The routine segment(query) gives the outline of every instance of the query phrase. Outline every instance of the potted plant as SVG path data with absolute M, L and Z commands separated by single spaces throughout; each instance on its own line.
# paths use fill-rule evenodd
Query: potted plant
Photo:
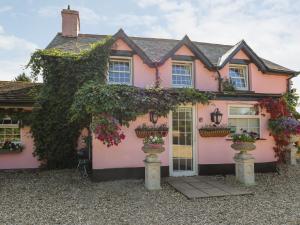
M 144 144 L 143 148 L 142 148 L 145 153 L 154 154 L 160 153 L 164 151 L 164 150 L 163 146 L 164 142 L 163 138 L 160 136 L 150 136 L 145 138 L 144 138 L 143 142 Z
M 269 121 L 269 130 L 270 130 L 272 134 L 280 139 L 285 140 L 289 142 L 295 143 L 296 142 L 299 140 L 300 130 L 300 122 L 294 118 L 290 117 L 281 117 L 281 118 Z
M 240 153 L 246 153 L 247 151 L 251 151 L 255 149 L 256 147 L 254 143 L 258 137 L 258 134 L 254 132 L 247 132 L 246 130 L 242 130 L 242 133 L 233 134 L 232 137 L 233 144 L 230 146 L 235 150 L 240 151 Z
M 144 123 L 136 128 L 135 130 L 137 137 L 142 138 L 144 138 L 152 136 L 159 136 L 166 137 L 168 133 L 168 128 L 166 124 L 162 124 L 158 126 L 152 125 L 147 125 Z
M 200 136 L 205 137 L 224 137 L 230 134 L 231 129 L 226 125 L 218 125 L 220 126 L 212 125 L 205 125 L 199 129 L 199 132 Z
M 24 147 L 21 143 L 17 142 L 10 141 L 6 141 L 0 149 L 0 153 L 18 152 L 22 152 L 22 151 Z

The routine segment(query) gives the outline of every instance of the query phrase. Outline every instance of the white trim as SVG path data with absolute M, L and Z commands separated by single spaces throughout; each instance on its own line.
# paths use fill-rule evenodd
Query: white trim
M 171 83 L 172 87 L 179 88 L 193 88 L 194 86 L 195 81 L 194 68 L 194 62 L 192 61 L 184 61 L 176 60 L 172 60 L 171 69 Z M 173 84 L 173 65 L 186 65 L 190 66 L 191 70 L 191 85 L 187 86 L 183 85 L 179 85 Z
M 133 61 L 132 57 L 116 56 L 110 56 L 108 64 L 107 75 L 107 83 L 110 84 L 118 84 L 133 85 Z M 129 62 L 130 76 L 130 81 L 129 83 L 125 83 L 111 82 L 109 80 L 109 65 L 110 61 L 123 62 Z
M 249 78 L 248 69 L 248 65 L 234 64 L 229 64 L 228 75 L 229 79 L 231 79 L 230 74 L 230 68 L 239 68 L 237 69 L 243 68 L 243 69 L 245 72 L 245 78 L 244 76 L 246 87 L 242 88 L 240 87 L 236 87 L 234 86 L 236 90 L 249 90 Z
M 169 121 L 168 119 L 169 125 L 169 172 L 170 176 L 194 176 L 198 174 L 198 147 L 197 137 L 196 116 L 197 116 L 196 111 L 196 107 L 194 104 L 193 106 L 189 105 L 185 105 L 180 107 L 191 107 L 192 109 L 192 122 L 193 130 L 192 128 L 193 136 L 192 134 L 193 140 L 192 144 L 193 156 L 193 170 L 191 171 L 174 172 L 173 169 L 173 143 L 172 130 L 173 120 L 172 122 L 173 114 L 171 110 L 169 113 Z

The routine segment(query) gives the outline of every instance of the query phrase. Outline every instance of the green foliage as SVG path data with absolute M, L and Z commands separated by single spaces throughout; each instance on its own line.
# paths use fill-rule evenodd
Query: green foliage
M 32 114 L 33 118 L 31 128 L 36 148 L 34 154 L 43 162 L 45 167 L 50 168 L 62 168 L 71 167 L 74 165 L 76 158 L 75 150 L 77 146 L 77 142 L 81 129 L 88 126 L 90 117 L 82 117 L 81 120 L 71 121 L 69 111 L 74 99 L 74 95 L 83 84 L 90 80 L 100 83 L 104 83 L 110 49 L 113 42 L 111 37 L 93 45 L 91 50 L 78 53 L 65 52 L 55 49 L 38 50 L 32 56 L 28 66 L 31 68 L 33 80 L 37 80 L 38 76 L 42 76 L 44 83 L 39 92 L 37 98 L 37 102 Z
M 31 82 L 32 82 L 31 78 L 28 76 L 23 72 L 24 73 L 19 74 L 18 76 L 14 78 L 14 81 Z
M 194 89 L 190 88 L 169 89 L 155 88 L 146 89 L 125 85 L 114 85 L 98 84 L 95 80 L 87 83 L 76 93 L 73 104 L 71 108 L 72 121 L 77 121 L 95 114 L 98 119 L 93 121 L 93 127 L 98 127 L 97 132 L 100 140 L 105 144 L 106 144 L 116 137 L 122 134 L 115 133 L 115 130 L 108 134 L 107 132 L 99 132 L 104 125 L 94 124 L 96 123 L 108 115 L 118 120 L 121 125 L 129 126 L 129 122 L 135 120 L 138 116 L 143 115 L 151 111 L 155 111 L 160 116 L 167 116 L 170 110 L 174 110 L 178 105 L 185 104 L 194 104 L 198 103 L 207 104 L 209 100 L 212 96 L 207 93 L 202 93 Z M 120 139 L 118 138 L 118 144 Z
M 296 109 L 297 108 L 299 99 L 299 95 L 296 93 L 296 89 L 293 89 L 289 92 L 285 93 L 283 97 L 287 104 L 287 106 L 289 110 L 293 115 L 296 119 L 300 119 L 300 115 L 299 111 L 298 113 Z
M 223 92 L 227 92 L 231 93 L 229 92 L 234 92 L 236 91 L 234 86 L 233 85 L 230 81 L 230 80 L 226 78 L 221 80 L 221 84 Z
M 22 126 L 31 125 L 32 115 L 30 111 L 26 111 L 20 108 L 21 109 L 9 108 L 1 108 L 0 111 L 0 119 L 2 119 L 8 116 L 9 117 L 14 121 L 20 121 L 21 128 Z
M 242 133 L 237 133 L 232 135 L 232 139 L 234 143 L 241 142 L 249 142 L 254 143 L 258 137 L 257 133 L 253 132 L 248 132 L 244 130 Z

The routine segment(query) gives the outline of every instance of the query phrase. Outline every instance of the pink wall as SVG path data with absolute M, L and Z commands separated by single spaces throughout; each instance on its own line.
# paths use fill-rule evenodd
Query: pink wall
M 34 148 L 33 144 L 33 140 L 30 133 L 30 129 L 29 127 L 25 127 L 21 129 L 21 141 L 24 146 L 25 147 L 21 153 L 4 153 L 0 154 L 0 169 L 21 169 L 38 168 L 40 164 L 38 160 L 32 155 Z
M 276 93 L 281 94 L 287 91 L 287 80 L 288 76 L 284 75 L 275 75 L 262 73 L 254 63 L 250 63 L 249 66 L 249 79 L 250 89 L 251 91 L 255 91 L 257 93 Z M 249 60 L 249 59 L 245 53 L 241 50 L 232 58 L 237 59 L 244 59 Z M 229 66 L 228 63 L 220 72 L 221 76 L 224 77 L 228 78 L 228 74 Z
M 198 164 L 220 164 L 233 163 L 233 157 L 236 151 L 232 150 L 230 146 L 232 142 L 227 140 L 226 137 L 208 138 L 204 138 L 199 135 L 198 130 L 201 126 L 210 123 L 210 114 L 217 106 L 223 114 L 223 123 L 227 123 L 228 121 L 227 113 L 229 105 L 248 105 L 255 104 L 255 102 L 235 101 L 212 101 L 210 105 L 198 105 L 196 108 L 196 127 L 195 129 L 197 141 L 196 151 L 198 156 L 197 161 Z M 136 137 L 134 129 L 143 123 L 149 123 L 149 118 L 145 115 L 130 124 L 130 128 L 123 128 L 126 137 L 123 143 L 116 147 L 112 147 L 108 148 L 102 144 L 99 140 L 93 138 L 93 169 L 115 168 L 134 167 L 143 167 L 144 165 L 143 161 L 146 155 L 141 151 L 142 145 L 142 139 Z M 252 153 L 255 158 L 255 162 L 271 162 L 275 161 L 273 149 L 274 142 L 267 129 L 267 123 L 268 117 L 261 117 L 261 138 L 267 140 L 258 140 L 256 143 L 257 148 Z M 169 134 L 165 139 L 165 145 L 166 151 L 160 155 L 162 165 L 166 166 L 169 165 L 169 152 L 170 148 L 169 143 Z M 168 123 L 168 118 L 160 118 L 157 124 Z M 204 118 L 202 122 L 198 122 L 200 118 Z
M 226 141 L 227 137 L 207 138 L 202 137 L 198 134 L 197 136 L 198 140 L 198 160 L 199 164 L 208 164 L 233 163 L 233 157 L 236 151 L 232 150 L 230 146 L 233 143 L 227 139 Z M 257 147 L 252 153 L 256 160 L 256 162 L 266 162 L 275 161 L 273 147 L 275 143 L 273 139 L 269 134 L 267 127 L 268 117 L 261 116 L 260 119 L 261 135 L 261 139 L 267 139 L 265 140 L 259 140 L 255 143 Z M 223 114 L 222 123 L 228 124 L 228 105 L 248 105 L 255 104 L 255 102 L 231 101 L 212 101 L 209 106 L 198 105 L 197 110 L 198 118 L 203 118 L 203 122 L 201 123 L 198 122 L 198 128 L 206 124 L 210 123 L 210 114 L 217 106 Z
M 130 128 L 123 128 L 126 138 L 118 147 L 112 147 L 108 148 L 95 138 L 93 140 L 93 169 L 136 167 L 144 167 L 143 161 L 145 156 L 141 149 L 142 145 L 142 139 L 137 138 L 134 129 L 143 123 L 149 123 L 149 119 L 146 114 L 130 124 Z M 233 163 L 233 156 L 235 151 L 230 148 L 231 141 L 226 140 L 226 138 L 202 138 L 196 130 L 198 161 L 199 164 L 208 164 Z M 284 92 L 286 87 L 285 76 L 275 76 L 262 74 L 253 63 L 250 66 L 252 90 L 263 93 L 280 93 Z M 267 139 L 257 141 L 257 148 L 253 153 L 257 162 L 269 162 L 275 160 L 273 150 L 274 142 L 267 130 L 267 117 L 261 117 L 261 126 L 262 138 Z M 216 73 L 206 69 L 200 60 L 194 60 L 195 80 L 195 85 L 197 89 L 208 91 L 218 91 L 218 84 L 216 78 Z M 252 102 L 232 101 L 213 101 L 210 105 L 206 106 L 200 105 L 197 106 L 197 118 L 196 127 L 211 123 L 210 122 L 209 114 L 217 107 L 223 112 L 223 122 L 227 124 L 227 108 L 229 104 L 249 104 Z M 141 87 L 145 87 L 152 84 L 155 80 L 155 70 L 148 67 L 137 54 L 133 57 L 134 71 L 134 85 Z M 163 65 L 159 67 L 159 73 L 162 87 L 171 87 L 172 81 L 171 72 L 172 74 L 172 61 L 170 57 Z M 165 143 L 166 151 L 160 155 L 162 165 L 169 165 L 169 137 L 165 137 Z M 186 55 L 193 56 L 193 54 L 185 45 L 176 52 L 177 55 Z M 129 46 L 121 40 L 118 40 L 115 49 L 120 50 L 130 50 Z M 249 59 L 241 50 L 235 57 L 241 59 Z M 228 64 L 220 72 L 223 77 L 228 76 Z M 161 118 L 158 123 L 168 123 L 168 118 Z M 199 124 L 198 119 L 203 117 L 203 122 Z M 271 83 L 273 85 L 265 85 Z
M 142 144 L 143 139 L 136 136 L 134 129 L 139 125 L 144 123 L 149 124 L 149 117 L 146 115 L 139 118 L 135 121 L 131 123 L 129 128 L 124 127 L 123 130 L 126 136 L 125 140 L 117 146 L 109 147 L 109 148 L 104 145 L 97 139 L 93 137 L 93 169 L 113 168 L 136 167 L 144 167 L 144 162 L 145 154 L 142 150 L 143 142 Z M 162 165 L 168 165 L 168 155 L 169 149 L 166 145 L 166 151 L 159 156 L 162 162 Z M 160 118 L 157 124 L 165 123 L 167 122 L 167 118 Z M 168 138 L 167 136 L 164 143 L 168 143 Z

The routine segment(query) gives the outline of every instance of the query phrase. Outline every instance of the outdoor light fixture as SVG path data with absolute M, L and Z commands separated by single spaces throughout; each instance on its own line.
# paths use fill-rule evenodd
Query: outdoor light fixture
M 150 120 L 154 125 L 157 123 L 158 119 L 158 115 L 155 111 L 151 111 L 149 112 Z
M 214 112 L 211 113 L 211 122 L 212 122 L 218 125 L 219 124 L 221 123 L 222 118 L 223 114 L 220 112 L 218 108 L 217 107 L 214 111 Z

